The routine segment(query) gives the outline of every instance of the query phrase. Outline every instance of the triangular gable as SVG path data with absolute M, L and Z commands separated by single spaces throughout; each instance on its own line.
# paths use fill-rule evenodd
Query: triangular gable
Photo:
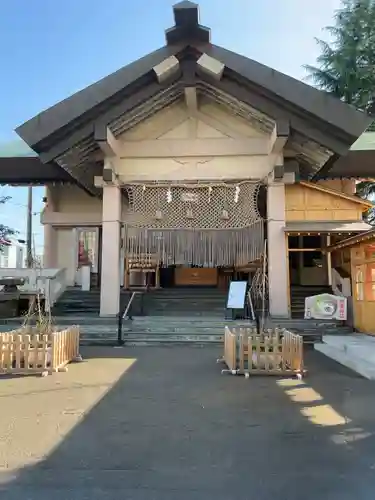
M 184 122 L 175 127 L 159 137 L 158 140 L 169 139 L 185 139 L 189 138 L 191 132 L 191 128 L 194 127 L 196 131 L 196 136 L 199 138 L 222 138 L 229 137 L 224 134 L 218 130 L 203 122 L 194 118 L 187 118 Z
M 343 192 L 334 190 L 330 188 L 314 183 L 304 181 L 300 181 L 299 185 L 305 188 L 314 190 L 319 191 L 325 194 L 330 197 L 335 197 L 339 199 L 347 200 L 348 202 L 362 206 L 364 211 L 368 210 L 369 208 L 373 207 L 373 203 L 353 195 L 348 194 Z
M 185 103 L 182 99 L 171 105 L 156 112 L 156 113 L 140 122 L 132 128 L 119 136 L 118 140 L 122 141 L 186 139 L 191 138 L 192 133 L 196 137 L 201 139 L 222 138 L 244 139 L 249 138 L 261 138 L 267 135 L 265 132 L 258 130 L 250 123 L 238 116 L 230 114 L 229 110 L 224 108 L 222 104 L 210 103 L 211 104 L 204 103 L 198 112 L 190 116 Z
M 316 118 L 346 133 L 345 148 L 341 146 L 334 150 L 339 153 L 356 140 L 372 121 L 369 117 L 330 95 L 250 59 L 210 43 L 210 30 L 199 24 L 198 5 L 184 2 L 173 6 L 175 25 L 166 31 L 167 45 L 130 64 L 51 107 L 17 128 L 17 133 L 32 147 L 49 138 L 54 142 L 51 136 L 67 126 L 77 129 L 75 121 L 86 115 L 88 121 L 98 112 L 97 120 L 105 104 L 111 105 L 120 101 L 120 94 L 129 105 L 142 80 L 155 88 L 154 92 L 150 92 L 150 98 L 162 91 L 164 82 L 158 86 L 155 76 L 155 68 L 164 63 L 172 56 L 177 56 L 181 59 L 183 51 L 188 52 L 193 49 L 196 53 L 209 57 L 215 66 L 223 66 L 247 82 L 261 90 L 260 95 L 265 91 L 272 94 L 286 105 L 292 104 L 301 110 L 304 110 Z M 248 90 L 244 88 L 240 95 L 234 95 L 240 86 L 222 82 L 215 82 L 218 89 L 233 96 L 241 101 L 242 93 L 249 94 Z M 256 99 L 256 103 L 261 111 L 263 99 Z M 299 118 L 290 124 L 298 130 Z M 137 100 L 145 100 L 145 91 L 141 99 L 137 93 Z M 126 105 L 121 113 L 126 113 L 128 109 Z M 170 82 L 175 83 L 177 77 Z

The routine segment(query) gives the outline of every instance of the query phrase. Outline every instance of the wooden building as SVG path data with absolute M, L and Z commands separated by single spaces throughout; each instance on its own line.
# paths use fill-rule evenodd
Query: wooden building
M 373 151 L 349 151 L 352 145 L 371 123 L 369 117 L 327 94 L 254 61 L 212 44 L 210 30 L 200 24 L 198 6 L 185 0 L 173 7 L 175 26 L 166 30 L 164 46 L 39 114 L 19 127 L 16 131 L 33 153 L 0 157 L 0 183 L 20 185 L 46 185 L 46 205 L 41 219 L 45 229 L 44 265 L 49 268 L 65 269 L 65 285 L 72 286 L 79 281 L 80 265 L 91 264 L 92 285 L 101 288 L 101 315 L 116 315 L 119 311 L 120 288 L 148 283 L 154 286 L 221 286 L 232 273 L 250 270 L 263 259 L 266 239 L 270 314 L 276 317 L 288 317 L 291 311 L 290 291 L 293 286 L 330 285 L 332 261 L 321 252 L 336 238 L 359 234 L 370 229 L 361 216 L 371 205 L 355 196 L 355 179 L 373 177 Z
M 375 228 L 364 233 L 350 237 L 328 247 L 327 251 L 336 262 L 341 262 L 350 269 L 353 303 L 353 325 L 358 331 L 375 335 Z

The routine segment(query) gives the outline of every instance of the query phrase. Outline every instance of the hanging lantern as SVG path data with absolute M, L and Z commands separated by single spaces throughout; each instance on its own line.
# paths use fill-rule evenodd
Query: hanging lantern
M 171 188 L 169 188 L 167 192 L 167 203 L 171 203 L 172 201 L 172 195 Z
M 208 201 L 210 204 L 211 198 L 212 188 L 213 187 L 209 186 L 208 191 Z
M 155 215 L 156 219 L 160 219 L 159 220 L 163 218 L 163 215 L 161 210 L 159 208 L 157 211 L 156 209 L 156 213 Z

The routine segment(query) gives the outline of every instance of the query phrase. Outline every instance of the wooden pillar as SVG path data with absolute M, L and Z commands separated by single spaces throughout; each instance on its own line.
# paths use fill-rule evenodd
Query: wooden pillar
M 304 254 L 301 250 L 301 252 L 298 252 L 298 281 L 301 286 L 302 284 L 302 277 L 304 265 Z M 303 236 L 298 236 L 298 247 L 299 249 L 303 249 Z
M 160 266 L 158 261 L 155 272 L 155 288 L 160 288 Z
M 122 202 L 121 199 L 121 189 L 114 185 L 108 185 L 103 188 L 102 246 L 101 284 L 100 307 L 100 316 L 115 316 L 119 313 L 120 305 L 120 251 L 121 241 L 120 226 Z
M 328 284 L 330 286 L 332 286 L 332 256 L 331 252 L 327 252 L 326 255 L 327 274 Z M 328 235 L 326 237 L 326 245 L 327 247 L 330 246 L 331 242 L 331 237 L 332 236 Z
M 267 227 L 268 253 L 268 270 L 269 292 L 269 305 L 270 315 L 274 317 L 289 317 L 288 292 L 288 279 L 287 258 L 287 252 L 285 242 L 285 234 L 284 230 L 285 224 L 285 185 L 282 183 L 270 183 L 267 187 L 267 215 L 268 223 Z
M 285 238 L 286 255 L 287 263 L 287 278 L 288 298 L 288 306 L 289 314 L 291 317 L 291 274 L 290 262 L 289 241 L 289 237 L 286 233 Z

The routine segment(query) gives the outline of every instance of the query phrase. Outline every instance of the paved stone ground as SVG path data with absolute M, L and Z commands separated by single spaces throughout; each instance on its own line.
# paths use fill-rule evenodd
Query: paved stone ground
M 374 500 L 375 487 L 375 384 L 358 377 L 314 352 L 306 353 L 310 375 L 301 383 L 293 379 L 259 378 L 246 379 L 220 374 L 220 365 L 214 363 L 220 352 L 214 347 L 143 347 L 121 349 L 93 348 L 83 351 L 86 362 L 71 366 L 68 372 L 45 378 L 30 377 L 26 378 L 0 379 L 0 498 L 7 500 L 90 500 L 119 498 L 139 500 L 229 500 L 233 499 L 280 500 Z

